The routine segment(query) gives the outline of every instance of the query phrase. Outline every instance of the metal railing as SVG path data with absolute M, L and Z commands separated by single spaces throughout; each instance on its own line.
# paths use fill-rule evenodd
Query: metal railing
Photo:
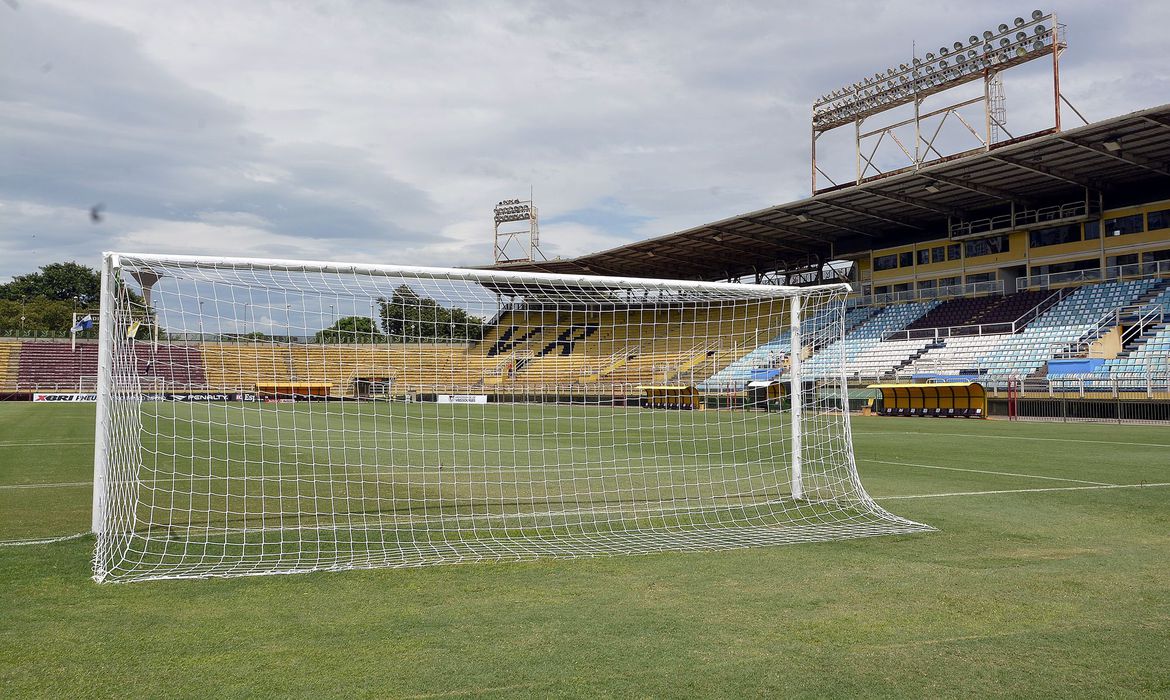
M 1019 277 L 1016 281 L 1016 291 L 1023 291 L 1029 289 L 1047 289 L 1051 287 L 1086 283 L 1170 277 L 1170 260 L 1164 260 L 1122 265 L 1108 266 L 1103 269 L 1093 269 Z
M 952 224 L 949 228 L 951 237 L 966 236 L 1003 232 L 1026 226 L 1035 226 L 1039 224 L 1049 224 L 1056 225 L 1066 221 L 1081 220 L 1093 213 L 1089 200 L 1079 200 L 1079 201 L 1034 209 L 1014 210 L 1010 213 L 966 222 L 962 221 Z
M 1105 281 L 1112 281 L 1170 277 L 1170 259 L 1161 261 L 1152 261 L 1123 265 L 1109 266 L 1105 268 L 1104 277 Z
M 1103 274 L 1101 268 L 1046 274 L 1016 278 L 1016 291 L 1037 290 L 1049 289 L 1059 285 L 1068 285 L 1099 282 L 1103 281 Z
M 985 296 L 1004 293 L 1004 284 L 1000 279 L 987 282 L 983 282 L 907 291 L 892 293 L 874 294 L 856 298 L 855 305 L 860 306 L 885 305 L 892 303 L 923 301 L 960 297 Z

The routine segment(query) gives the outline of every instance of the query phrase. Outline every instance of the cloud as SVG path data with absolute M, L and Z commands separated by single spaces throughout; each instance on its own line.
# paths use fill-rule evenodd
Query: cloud
M 817 95 L 909 58 L 913 41 L 921 53 L 1014 17 L 1020 8 L 1011 2 L 946 3 L 925 13 L 917 1 L 789 3 L 505 2 L 368 3 L 352 1 L 258 4 L 214 0 L 165 7 L 146 0 L 60 0 L 0 8 L 0 163 L 1 280 L 63 258 L 95 259 L 102 246 L 149 245 L 152 250 L 478 266 L 491 262 L 491 206 L 533 188 L 544 219 L 542 244 L 547 255 L 575 255 L 667 233 L 808 195 L 810 104 Z M 1062 60 L 1062 89 L 1083 113 L 1097 120 L 1150 105 L 1170 87 L 1161 34 L 1170 17 L 1165 3 L 1131 2 L 1118 9 L 1082 0 L 1060 7 L 1073 44 Z M 1050 83 L 1039 63 L 1007 75 L 1009 129 L 1023 134 L 1050 118 Z M 849 135 L 833 133 L 817 146 L 823 165 L 848 180 L 854 167 Z M 94 227 L 85 213 L 94 202 L 106 203 L 106 221 Z M 885 168 L 900 156 L 888 147 L 878 154 Z M 943 138 L 957 142 L 966 132 L 952 123 Z

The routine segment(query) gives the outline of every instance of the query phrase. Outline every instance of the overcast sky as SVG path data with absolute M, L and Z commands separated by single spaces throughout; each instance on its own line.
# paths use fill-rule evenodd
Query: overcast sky
M 913 41 L 921 54 L 1033 10 L 1016 2 L 650 2 L 392 2 L 329 0 L 310 2 L 107 0 L 0 0 L 0 282 L 54 261 L 75 260 L 97 267 L 101 249 L 437 265 L 480 265 L 492 262 L 491 207 L 499 200 L 534 193 L 542 215 L 542 247 L 547 256 L 575 256 L 807 196 L 810 108 L 818 95 L 909 59 Z M 1165 53 L 1170 1 L 1095 2 L 1056 6 L 1071 45 L 1060 66 L 1063 92 L 1092 121 L 1170 101 L 1170 66 Z M 1021 133 L 1051 120 L 1050 76 L 1037 61 L 1006 80 L 1009 127 Z M 836 135 L 826 139 L 825 159 L 838 170 L 850 161 L 849 144 Z M 91 223 L 89 207 L 105 204 L 103 221 Z

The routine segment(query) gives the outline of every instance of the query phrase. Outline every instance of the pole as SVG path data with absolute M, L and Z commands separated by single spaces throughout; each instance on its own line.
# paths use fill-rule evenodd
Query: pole
M 1059 79 L 1060 34 L 1058 21 L 1055 13 L 1052 14 L 1053 50 L 1053 79 L 1054 101 L 1054 127 L 1056 132 L 1061 132 L 1061 116 L 1060 101 L 1061 97 Z
M 984 70 L 984 100 L 985 122 L 985 146 L 984 150 L 990 150 L 992 142 L 991 123 L 991 83 L 994 74 L 990 69 Z
M 816 149 L 817 135 L 815 122 L 811 129 L 811 143 L 810 150 L 811 172 L 811 194 L 815 196 L 817 189 L 817 162 Z
M 793 295 L 790 302 L 790 335 L 791 339 L 790 358 L 791 437 L 792 443 L 791 463 L 792 467 L 791 492 L 794 499 L 800 500 L 804 498 L 802 467 L 802 413 L 801 344 L 800 321 L 801 323 L 800 295 Z
M 103 256 L 103 263 L 100 284 L 99 341 L 94 462 L 94 481 L 92 499 L 91 531 L 99 536 L 99 546 L 104 535 L 108 534 L 108 526 L 106 517 L 109 458 L 110 409 L 113 389 L 112 364 L 112 345 L 114 340 L 113 285 L 112 276 L 119 265 L 118 256 L 106 252 Z

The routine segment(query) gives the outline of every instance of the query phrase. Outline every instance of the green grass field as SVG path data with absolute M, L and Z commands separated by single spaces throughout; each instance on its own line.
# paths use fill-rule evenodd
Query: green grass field
M 861 480 L 879 503 L 896 514 L 935 526 L 939 532 L 731 551 L 325 573 L 240 579 L 99 585 L 90 582 L 91 537 L 45 545 L 0 547 L 0 697 L 352 696 L 367 697 L 663 696 L 1166 696 L 1170 685 L 1170 428 L 871 418 L 853 420 Z M 0 540 L 50 537 L 89 529 L 93 407 L 0 404 Z

